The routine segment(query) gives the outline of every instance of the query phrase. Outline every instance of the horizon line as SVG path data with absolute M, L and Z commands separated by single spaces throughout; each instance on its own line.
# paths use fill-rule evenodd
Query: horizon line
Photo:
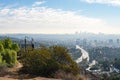
M 21 34 L 26 35 L 24 34 L 28 35 L 26 34 L 30 35 L 28 34 L 32 35 L 37 34 L 37 35 L 41 34 L 46 35 L 70 35 L 77 34 L 75 35 L 84 34 L 82 33 L 87 34 L 93 34 L 100 35 L 98 34 L 111 35 L 120 35 L 120 33 L 104 33 L 100 32 L 98 33 L 86 32 L 75 32 L 73 33 L 0 33 L 0 35 L 8 35 L 12 34 L 12 35 L 16 34 L 20 34 L 23 35 Z

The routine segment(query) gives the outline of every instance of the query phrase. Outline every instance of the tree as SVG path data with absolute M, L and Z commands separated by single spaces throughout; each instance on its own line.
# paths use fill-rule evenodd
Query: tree
M 120 59 L 116 59 L 113 64 L 115 68 L 119 69 L 120 71 Z
M 109 71 L 109 68 L 111 63 L 110 62 L 106 60 L 107 61 L 102 61 L 100 62 L 101 66 L 104 71 Z
M 11 39 L 7 38 L 5 40 L 4 38 L 3 44 L 5 49 L 11 49 L 12 45 L 12 43 Z
M 11 50 L 15 50 L 17 53 L 20 49 L 17 43 L 13 43 L 11 48 L 13 49 Z

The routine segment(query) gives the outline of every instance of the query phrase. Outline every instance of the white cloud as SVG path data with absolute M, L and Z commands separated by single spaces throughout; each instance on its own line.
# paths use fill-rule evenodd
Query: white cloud
M 120 0 L 82 0 L 88 3 L 98 3 L 103 4 L 107 4 L 115 6 L 120 6 Z
M 2 9 L 1 11 L 0 9 L 0 13 L 1 15 L 0 16 L 6 15 L 8 14 L 10 10 L 8 9 Z
M 69 11 L 65 11 L 57 9 L 42 7 L 35 7 L 35 6 L 31 8 L 26 7 L 14 8 L 4 8 L 0 10 L 0 33 L 74 33 L 76 31 L 84 31 L 96 33 L 101 32 L 107 33 L 116 32 L 113 28 L 107 27 L 106 23 L 101 19 L 87 17 L 82 15 L 79 15 L 75 12 Z
M 47 1 L 42 1 L 38 2 L 36 2 L 31 6 L 38 6 L 45 3 Z

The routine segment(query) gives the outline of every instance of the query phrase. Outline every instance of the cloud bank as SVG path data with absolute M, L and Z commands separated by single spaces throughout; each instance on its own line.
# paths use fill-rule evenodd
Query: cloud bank
M 97 3 L 102 4 L 106 4 L 114 6 L 120 6 L 120 0 L 82 0 L 88 3 Z
M 61 33 L 59 34 L 68 33 L 74 33 L 76 31 L 84 31 L 96 33 L 102 32 L 105 33 L 112 33 L 110 32 L 114 29 L 113 28 L 107 27 L 106 23 L 102 19 L 87 17 L 83 15 L 77 14 L 76 12 L 70 11 L 66 11 L 58 9 L 49 8 L 40 6 L 32 6 L 31 8 L 29 7 L 10 8 L 4 8 L 0 9 L 0 33 L 39 33 L 50 34 Z M 41 2 L 37 3 L 37 2 L 32 5 L 37 4 L 42 4 L 42 2 L 40 3 Z

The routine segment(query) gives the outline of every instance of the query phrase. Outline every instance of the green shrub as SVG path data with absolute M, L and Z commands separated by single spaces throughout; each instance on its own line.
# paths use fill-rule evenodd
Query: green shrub
M 26 72 L 30 72 L 29 73 L 38 75 L 47 76 L 51 74 L 51 69 L 54 73 L 54 71 L 56 67 L 53 66 L 57 66 L 57 62 L 56 64 L 55 62 L 51 57 L 49 51 L 45 49 L 41 49 L 43 50 L 37 50 L 31 51 L 27 53 L 24 54 L 24 59 L 22 61 L 24 68 L 23 66 L 23 70 Z
M 110 76 L 106 79 L 102 79 L 105 80 L 120 80 L 120 74 L 115 74 Z
M 13 43 L 11 49 L 16 51 L 17 53 L 20 49 L 17 43 Z
M 4 65 L 7 66 L 14 66 L 16 64 L 17 60 L 17 52 L 20 50 L 18 44 L 16 43 L 14 43 L 10 40 L 12 39 L 7 38 L 3 40 L 0 40 L 0 66 Z
M 10 38 L 7 38 L 3 40 L 3 44 L 5 49 L 11 49 L 12 45 L 12 42 Z
M 2 62 L 2 57 L 0 52 L 0 65 Z
M 0 52 L 3 52 L 4 50 L 4 48 L 1 42 L 0 45 Z
M 14 66 L 16 64 L 17 60 L 17 53 L 13 50 L 6 49 L 3 53 L 2 51 L 3 61 L 5 61 L 8 65 L 9 66 Z
M 7 65 L 5 61 L 4 59 L 3 61 L 3 57 L 0 52 L 0 67 L 5 67 Z
M 32 74 L 50 77 L 50 76 L 54 76 L 54 73 L 59 70 L 64 71 L 67 73 L 74 74 L 72 75 L 77 75 L 79 73 L 79 69 L 77 65 L 72 59 L 68 53 L 68 50 L 66 48 L 58 46 L 53 46 L 48 48 L 46 47 L 42 47 L 44 48 L 33 50 L 34 51 L 25 52 L 21 52 L 23 53 L 22 60 L 21 60 L 23 64 L 23 69 L 21 69 L 25 72 Z
M 59 46 L 52 46 L 51 48 L 50 46 L 51 55 L 52 53 L 52 58 L 59 63 L 61 68 L 59 69 L 66 71 L 64 72 L 73 73 L 75 75 L 79 73 L 79 69 L 77 63 L 73 61 L 71 57 L 68 53 L 69 52 L 67 48 Z

